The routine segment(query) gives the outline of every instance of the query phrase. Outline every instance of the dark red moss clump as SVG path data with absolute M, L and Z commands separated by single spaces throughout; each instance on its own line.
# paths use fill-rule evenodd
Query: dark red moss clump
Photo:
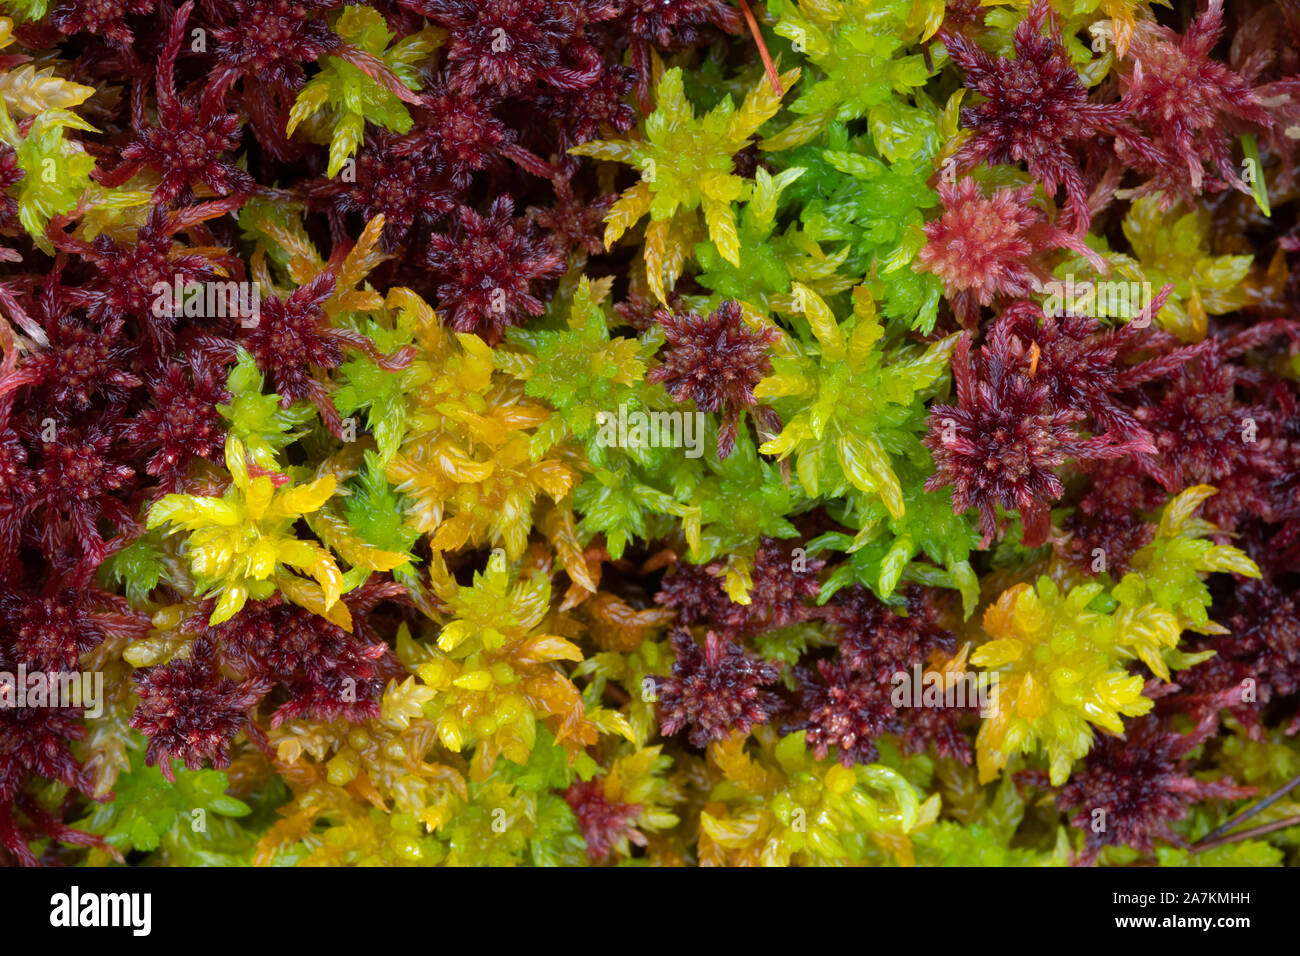
M 873 674 L 881 681 L 888 681 L 895 671 L 923 662 L 935 653 L 951 653 L 956 649 L 955 636 L 938 624 L 938 613 L 922 589 L 913 587 L 904 592 L 905 604 L 900 607 L 886 605 L 865 588 L 855 587 L 837 594 L 822 612 L 837 638 L 840 656 L 856 671 Z
M 150 738 L 145 760 L 151 765 L 156 764 L 166 777 L 175 780 L 170 758 L 181 759 L 189 769 L 200 769 L 207 760 L 220 769 L 230 765 L 229 749 L 235 737 L 248 723 L 250 710 L 270 688 L 265 680 L 236 681 L 220 676 L 211 643 L 205 642 L 195 646 L 193 657 L 137 674 L 135 678 L 139 703 L 130 720 L 131 726 Z
M 795 624 L 814 617 L 813 604 L 820 591 L 819 573 L 826 563 L 821 559 L 808 557 L 803 549 L 779 539 L 763 538 L 755 556 L 751 573 L 750 604 L 732 602 L 723 589 L 721 564 L 700 566 L 679 562 L 672 573 L 665 578 L 656 599 L 660 605 L 678 610 L 678 622 L 686 625 L 705 624 L 731 638 L 745 637 Z
M 540 236 L 531 222 L 514 218 L 514 203 L 510 196 L 499 196 L 485 217 L 466 207 L 458 208 L 451 233 L 431 236 L 426 263 L 437 281 L 437 298 L 443 304 L 448 322 L 458 331 L 476 331 L 491 345 L 499 341 L 506 327 L 521 324 L 527 316 L 540 316 L 545 306 L 534 293 L 534 282 L 558 277 L 564 263 L 563 255 L 550 240 Z
M 805 713 L 806 741 L 819 759 L 825 759 L 831 747 L 837 748 L 839 761 L 845 766 L 874 763 L 879 755 L 875 740 L 895 726 L 898 712 L 891 702 L 891 685 L 877 681 L 873 675 L 863 675 L 845 662 L 834 663 L 825 660 L 817 662 L 816 673 L 800 671 L 800 709 Z
M 211 632 L 222 648 L 222 660 L 234 672 L 265 681 L 284 683 L 291 699 L 276 709 L 271 716 L 272 728 L 285 720 L 303 717 L 322 722 L 343 719 L 360 722 L 379 716 L 378 698 L 383 690 L 378 661 L 390 653 L 385 644 L 368 644 L 305 609 L 274 599 L 247 605 L 243 611 Z
M 1137 408 L 1135 414 L 1154 437 L 1154 453 L 1139 457 L 1144 469 L 1172 493 L 1198 483 L 1214 485 L 1219 492 L 1206 508 L 1206 517 L 1227 528 L 1235 527 L 1240 513 L 1253 512 L 1267 521 L 1279 520 L 1267 488 L 1284 474 L 1291 453 L 1287 443 L 1276 440 L 1277 419 L 1270 407 L 1240 401 L 1239 369 L 1225 360 L 1222 344 L 1211 338 L 1199 356 L 1181 366 L 1159 402 Z
M 939 706 L 924 706 L 924 674 L 929 664 L 955 650 L 956 636 L 938 624 L 938 612 L 920 587 L 907 590 L 904 606 L 888 607 L 863 587 L 840 592 L 821 612 L 839 643 L 834 659 L 816 661 L 816 669 L 797 667 L 796 726 L 807 731 L 806 741 L 820 759 L 834 748 L 842 765 L 874 763 L 879 757 L 877 740 L 886 734 L 895 736 L 906 753 L 935 752 L 969 765 L 972 752 L 961 721 L 973 711 L 973 706 L 949 707 L 947 700 L 938 701 Z M 915 684 L 919 674 L 923 683 L 911 693 L 899 693 Z
M 605 798 L 603 781 L 599 778 L 589 781 L 576 781 L 564 792 L 564 798 L 576 816 L 585 841 L 588 857 L 593 861 L 603 860 L 611 854 L 620 839 L 626 839 L 637 845 L 645 845 L 645 837 L 630 824 L 640 813 L 642 808 L 635 804 L 611 803 Z
M 1195 649 L 1214 650 L 1215 656 L 1172 676 L 1181 693 L 1159 702 L 1166 711 L 1185 711 L 1200 719 L 1215 718 L 1225 711 L 1244 726 L 1252 736 L 1260 735 L 1264 708 L 1272 701 L 1300 692 L 1300 599 L 1292 589 L 1266 580 L 1242 580 L 1233 594 L 1225 614 L 1219 615 L 1229 633 L 1216 637 L 1199 637 L 1194 643 Z M 1300 716 L 1292 715 L 1289 733 L 1300 728 Z
M 672 644 L 677 659 L 672 668 L 672 676 L 659 680 L 658 691 L 662 731 L 667 737 L 689 728 L 688 739 L 692 745 L 703 748 L 712 741 L 725 739 L 733 733 L 747 734 L 754 725 L 767 722 L 779 706 L 778 697 L 760 688 L 778 681 L 779 666 L 763 662 L 747 654 L 744 648 L 710 631 L 702 648 L 684 627 L 673 631 Z
M 694 313 L 679 314 L 662 311 L 656 316 L 666 335 L 668 346 L 659 365 L 647 374 L 646 382 L 663 383 L 676 402 L 693 401 L 700 411 L 723 413 L 717 441 L 718 457 L 725 458 L 733 451 L 742 411 L 754 410 L 762 426 L 770 432 L 780 427 L 779 419 L 768 409 L 759 409 L 753 391 L 756 384 L 772 370 L 767 349 L 781 334 L 774 326 L 756 330 L 745 324 L 740 304 L 734 300 L 725 302 L 705 319 Z
M 112 172 L 99 176 L 104 185 L 121 185 L 146 167 L 159 172 L 161 179 L 154 193 L 154 203 L 191 202 L 195 185 L 201 183 L 220 196 L 248 192 L 253 186 L 252 177 L 225 156 L 240 145 L 240 116 L 236 113 L 226 112 L 213 100 L 178 94 L 175 84 L 175 66 L 193 5 L 191 1 L 185 4 L 173 19 L 166 44 L 158 61 L 156 88 L 158 122 L 136 130 L 120 154 L 122 162 Z
M 257 715 L 254 709 L 278 688 L 285 698 L 269 714 L 271 729 L 290 719 L 363 722 L 380 716 L 379 700 L 385 680 L 400 670 L 386 644 L 351 635 L 336 625 L 304 609 L 276 598 L 251 603 L 228 621 L 202 631 L 189 660 L 176 660 L 139 675 L 141 704 L 131 723 L 150 738 L 150 762 L 167 753 L 195 768 L 208 758 L 225 767 L 233 739 Z M 378 601 L 392 596 L 391 587 L 367 585 L 351 596 L 357 608 L 369 610 Z M 202 703 L 211 693 L 215 708 Z
M 1194 776 L 1188 754 L 1212 734 L 1214 726 L 1203 724 L 1187 735 L 1172 730 L 1156 717 L 1147 716 L 1128 723 L 1124 738 L 1101 735 L 1088 756 L 1060 792 L 1058 802 L 1063 810 L 1075 811 L 1069 822 L 1087 833 L 1081 864 L 1091 864 L 1103 846 L 1127 845 L 1146 853 L 1152 852 L 1154 838 L 1179 846 L 1186 844 L 1170 825 L 1184 818 L 1192 805 L 1211 799 L 1235 800 L 1253 795 L 1255 788 L 1234 786 L 1229 780 L 1204 781 Z
M 1079 234 L 1087 230 L 1090 220 L 1086 183 L 1077 157 L 1081 148 L 1088 147 L 1097 137 L 1118 135 L 1126 110 L 1121 104 L 1094 104 L 1062 45 L 1059 19 L 1045 0 L 1036 0 L 1014 34 L 1014 58 L 993 57 L 964 34 L 941 28 L 939 36 L 955 62 L 965 71 L 965 85 L 985 97 L 984 102 L 962 109 L 962 123 L 975 131 L 956 156 L 960 168 L 964 170 L 980 163 L 1025 163 L 1031 175 L 1041 182 L 1050 197 L 1063 187 L 1066 193 L 1066 227 Z M 1052 33 L 1044 37 L 1043 26 L 1050 21 Z
M 1155 524 L 1145 517 L 1155 512 L 1168 499 L 1157 484 L 1138 470 L 1132 462 L 1103 462 L 1094 470 L 1092 483 L 1078 501 L 1073 512 L 1065 517 L 1062 523 L 1063 536 L 1053 540 L 1053 548 L 1087 576 L 1108 573 L 1117 581 L 1128 571 L 1131 558 L 1154 537 Z
M 954 354 L 952 363 L 958 406 L 936 405 L 930 409 L 930 432 L 923 441 L 933 454 L 937 471 L 924 483 L 927 492 L 952 484 L 954 513 L 977 507 L 985 548 L 1000 531 L 999 509 L 1019 512 L 1024 528 L 1023 545 L 1034 548 L 1046 542 L 1050 528 L 1050 504 L 1062 496 L 1064 487 L 1056 471 L 1067 461 L 1103 461 L 1153 449 L 1145 436 L 1103 435 L 1081 438 L 1078 427 L 1088 413 L 1076 405 L 1057 406 L 1052 400 L 1052 376 L 1038 374 L 1036 354 L 1017 341 L 1009 323 L 999 323 L 986 345 L 973 357 L 969 338 L 964 336 Z
M 1126 89 L 1123 102 L 1134 122 L 1149 135 L 1141 149 L 1122 141 L 1116 144 L 1119 155 L 1152 177 L 1134 194 L 1163 193 L 1166 204 L 1177 196 L 1190 202 L 1203 191 L 1213 192 L 1231 188 L 1250 194 L 1251 188 L 1244 179 L 1231 145 L 1242 133 L 1270 132 L 1275 122 L 1247 80 L 1210 56 L 1224 31 L 1222 0 L 1213 0 L 1181 36 L 1158 23 L 1141 22 L 1134 31 L 1124 75 Z
M 64 826 L 24 792 L 28 779 L 35 776 L 57 781 L 88 796 L 94 791 L 91 775 L 72 753 L 70 742 L 82 739 L 87 733 L 79 721 L 80 711 L 69 708 L 33 707 L 0 707 L 0 845 L 22 866 L 36 866 L 38 861 L 27 840 L 49 835 L 80 846 L 103 845 L 96 838 Z M 13 673 L 13 666 L 6 665 L 5 670 Z

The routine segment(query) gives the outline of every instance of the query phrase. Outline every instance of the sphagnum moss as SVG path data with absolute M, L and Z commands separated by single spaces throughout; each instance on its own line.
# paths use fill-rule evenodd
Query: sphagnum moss
M 1294 777 L 1300 648 L 1300 414 L 1297 238 L 1277 227 L 1294 213 L 1296 36 L 1267 0 L 1207 1 L 1187 23 L 1145 1 L 942 3 L 937 0 L 400 0 L 395 4 L 6 0 L 0 23 L 0 672 L 90 670 L 106 677 L 103 706 L 0 690 L 0 858 L 20 864 L 307 865 L 1015 865 L 1295 862 L 1287 833 L 1204 840 L 1251 798 Z

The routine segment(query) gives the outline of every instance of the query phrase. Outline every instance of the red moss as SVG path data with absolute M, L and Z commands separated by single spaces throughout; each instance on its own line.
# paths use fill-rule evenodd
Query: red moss
M 342 423 L 329 392 L 317 373 L 339 367 L 343 361 L 345 347 L 363 352 L 387 370 L 397 371 L 409 365 L 411 358 L 410 350 L 400 350 L 389 355 L 380 354 L 368 337 L 358 332 L 332 326 L 322 307 L 335 291 L 336 277 L 347 249 L 340 249 L 332 258 L 328 268 L 283 300 L 273 296 L 261 303 L 257 320 L 242 332 L 241 339 L 256 360 L 260 369 L 272 376 L 283 407 L 287 408 L 296 401 L 307 400 L 316 406 L 324 423 L 338 437 L 342 437 Z
M 154 450 L 145 468 L 147 474 L 160 478 L 160 487 L 177 491 L 193 459 L 198 456 L 216 461 L 223 446 L 226 428 L 217 406 L 229 401 L 230 396 L 210 363 L 196 353 L 189 368 L 175 364 L 169 366 L 164 373 L 152 377 L 148 384 L 151 401 L 124 431 L 124 438 L 142 448 Z
M 7 646 L 10 658 L 23 661 L 31 670 L 57 671 L 75 671 L 82 656 L 97 647 L 110 635 L 116 637 L 143 636 L 148 628 L 148 617 L 132 614 L 124 598 L 81 585 L 75 581 L 56 578 L 31 590 L 23 588 L 6 588 L 0 591 L 0 618 L 10 635 Z
M 1269 407 L 1238 402 L 1238 368 L 1225 360 L 1220 342 L 1209 339 L 1200 354 L 1180 367 L 1167 391 L 1157 403 L 1136 408 L 1135 415 L 1154 437 L 1154 449 L 1138 458 L 1145 471 L 1173 493 L 1195 484 L 1213 484 L 1220 492 L 1205 506 L 1207 519 L 1229 528 L 1235 527 L 1241 512 L 1250 510 L 1266 520 L 1276 520 L 1267 487 L 1286 469 L 1286 444 L 1275 439 L 1276 421 Z
M 118 440 L 121 425 L 106 417 L 83 426 L 51 417 L 53 440 L 39 440 L 40 458 L 36 466 L 36 490 L 26 507 L 41 516 L 39 543 L 48 560 L 58 563 L 66 561 L 70 555 L 82 554 L 86 567 L 94 567 L 110 552 L 100 530 L 101 519 L 125 534 L 135 534 L 141 530 L 133 514 L 117 496 L 117 492 L 132 486 L 137 471 L 127 461 Z
M 343 352 L 340 342 L 331 333 L 322 306 L 334 292 L 336 276 L 324 271 L 308 283 L 298 288 L 286 299 L 271 297 L 261 304 L 257 324 L 243 333 L 243 342 L 256 360 L 260 369 L 271 376 L 284 408 L 299 400 L 311 400 L 325 413 L 325 407 L 332 404 L 321 382 L 312 374 L 314 369 L 332 370 L 342 364 Z
M 1105 328 L 1096 318 L 1074 315 L 1048 316 L 1030 302 L 1017 302 L 1008 307 L 998 322 L 1015 339 L 1018 352 L 1029 357 L 1032 375 L 1048 387 L 1048 401 L 1057 408 L 1076 408 L 1086 411 L 1091 429 L 1148 441 L 1150 437 L 1131 409 L 1137 387 L 1167 378 L 1203 350 L 1203 345 L 1173 347 L 1172 336 L 1145 329 L 1136 319 L 1116 328 Z M 1156 316 L 1172 289 L 1165 287 L 1143 311 L 1148 318 Z M 1140 362 L 1130 363 L 1126 361 L 1143 347 L 1153 353 Z
M 564 257 L 549 239 L 539 237 L 532 222 L 513 218 L 514 204 L 512 197 L 502 194 L 493 203 L 486 217 L 467 207 L 459 207 L 450 234 L 431 236 L 425 261 L 435 277 L 442 314 L 457 332 L 476 332 L 490 344 L 497 344 L 507 326 L 521 324 L 525 317 L 542 315 L 544 303 L 533 294 L 533 283 L 557 277 L 564 267 Z
M 130 49 L 135 36 L 126 20 L 127 16 L 137 16 L 152 13 L 156 7 L 158 0 L 65 0 L 54 8 L 49 15 L 49 23 L 66 35 L 85 32 L 101 36 L 119 47 Z
M 553 242 L 571 256 L 576 251 L 584 251 L 590 255 L 599 255 L 605 251 L 602 235 L 605 216 L 618 197 L 612 193 L 592 199 L 585 198 L 574 190 L 570 180 L 557 176 L 553 181 L 556 196 L 548 206 L 528 208 L 527 213 L 538 226 L 548 231 Z
M 589 781 L 576 781 L 564 792 L 564 798 L 576 816 L 586 844 L 587 856 L 594 862 L 607 858 L 624 839 L 638 845 L 646 845 L 645 837 L 630 824 L 642 810 L 640 805 L 608 802 L 604 794 L 603 781 L 599 778 Z
M 432 150 L 449 164 L 452 182 L 458 190 L 468 189 L 473 172 L 487 167 L 503 148 L 515 142 L 517 136 L 494 112 L 495 102 L 486 102 L 455 88 L 438 87 L 421 96 L 424 123 L 417 139 L 409 136 L 393 143 L 393 151 L 399 155 L 421 154 Z
M 25 365 L 39 380 L 40 399 L 52 407 L 64 407 L 79 411 L 87 409 L 93 404 L 120 404 L 134 387 L 141 384 L 141 380 L 129 370 L 129 361 L 135 350 L 121 338 L 121 320 L 109 322 L 102 330 L 95 330 L 62 314 L 45 324 L 49 346 L 32 355 Z
M 675 566 L 673 572 L 665 577 L 655 598 L 656 604 L 676 610 L 678 623 L 689 626 L 721 621 L 731 603 L 723 588 L 719 565 L 702 566 L 680 561 Z
M 138 128 L 119 154 L 123 162 L 112 172 L 98 176 L 105 185 L 121 185 L 146 166 L 158 171 L 162 177 L 152 196 L 155 203 L 190 202 L 194 185 L 201 183 L 219 195 L 249 191 L 254 183 L 251 177 L 232 162 L 223 158 L 224 154 L 237 148 L 240 139 L 238 114 L 221 112 L 211 100 L 200 103 L 197 97 L 179 96 L 175 88 L 174 69 L 193 4 L 192 0 L 181 7 L 173 19 L 157 68 L 156 95 L 159 123 Z
M 873 675 L 878 681 L 887 682 L 895 672 L 923 663 L 935 652 L 951 653 L 955 648 L 955 636 L 939 625 L 937 611 L 922 588 L 910 587 L 904 594 L 904 607 L 888 607 L 864 587 L 856 586 L 839 593 L 821 612 L 832 627 L 839 644 L 839 655 L 856 671 Z
M 985 97 L 984 102 L 962 109 L 962 122 L 974 132 L 955 157 L 962 171 L 981 163 L 1023 163 L 1053 198 L 1062 186 L 1067 198 L 1064 223 L 1071 231 L 1082 234 L 1090 223 L 1086 184 L 1077 157 L 1079 148 L 1089 146 L 1098 135 L 1118 135 L 1126 111 L 1120 104 L 1097 104 L 1089 101 L 1087 90 L 1071 63 L 1061 40 L 1059 18 L 1045 0 L 1036 0 L 1014 33 L 1014 59 L 991 56 L 969 37 L 943 27 L 938 34 L 955 62 L 965 71 L 964 85 Z M 1052 34 L 1045 37 L 1041 30 L 1050 17 Z
M 347 720 L 359 722 L 378 717 L 383 684 L 375 662 L 389 653 L 383 643 L 367 644 L 307 610 L 275 599 L 250 603 L 232 619 L 206 633 L 219 647 L 222 662 L 235 673 L 271 684 L 282 683 L 287 687 L 290 699 L 271 714 L 271 727 L 279 726 L 283 721 L 303 717 L 318 721 Z
M 280 90 L 297 92 L 306 83 L 302 63 L 316 61 L 322 54 L 339 52 L 342 40 L 328 28 L 322 13 L 337 5 L 335 0 L 220 0 L 214 5 L 222 14 L 223 24 L 213 30 L 213 49 L 219 65 L 206 94 L 211 101 L 242 76 L 264 91 Z
M 1262 710 L 1270 701 L 1300 692 L 1300 600 L 1291 586 L 1264 580 L 1240 579 L 1225 607 L 1217 616 L 1230 632 L 1220 637 L 1196 637 L 1192 650 L 1214 649 L 1215 656 L 1173 676 L 1182 693 L 1160 702 L 1166 711 L 1188 712 L 1201 720 L 1215 717 L 1224 709 L 1257 737 L 1262 725 Z M 1289 732 L 1300 730 L 1300 716 L 1292 720 Z
M 1117 152 L 1128 164 L 1152 176 L 1134 194 L 1162 192 L 1167 203 L 1180 196 L 1189 201 L 1202 192 L 1234 188 L 1251 195 L 1230 146 L 1241 133 L 1271 130 L 1273 120 L 1245 79 L 1209 56 L 1224 31 L 1222 0 L 1211 0 L 1205 11 L 1181 36 L 1156 22 L 1142 21 L 1135 29 L 1127 58 L 1132 63 L 1123 75 L 1126 88 L 1123 105 L 1151 138 L 1145 149 L 1134 149 L 1131 144 L 1117 143 Z
M 602 57 L 586 35 L 587 25 L 610 19 L 618 12 L 618 5 L 608 0 L 403 0 L 404 4 L 451 31 L 445 54 L 451 84 L 470 93 L 488 89 L 498 95 L 507 96 L 533 91 L 539 84 L 572 91 L 588 87 L 601 75 Z
M 632 35 L 632 65 L 637 74 L 638 100 L 643 113 L 652 112 L 649 91 L 650 63 L 651 46 L 666 50 L 677 50 L 702 45 L 716 38 L 715 29 L 737 36 L 744 30 L 744 22 L 739 11 L 724 0 L 629 0 L 624 6 L 620 26 Z
M 991 305 L 996 298 L 1018 298 L 1027 296 L 1054 279 L 1040 258 L 1054 249 L 1069 249 L 1086 257 L 1098 270 L 1106 270 L 1105 262 L 1079 238 L 1051 224 L 1046 214 L 1030 205 L 1036 187 L 1032 185 L 997 190 L 991 198 L 985 199 L 974 179 L 964 178 L 955 184 L 939 183 L 938 192 L 944 207 L 943 215 L 925 226 L 927 244 L 918 255 L 915 268 L 936 274 L 943 280 L 947 299 L 963 325 L 974 330 L 979 324 L 979 307 Z
M 923 441 L 933 454 L 937 471 L 924 483 L 926 492 L 953 484 L 953 511 L 959 515 L 970 507 L 978 507 L 985 548 L 999 531 L 997 508 L 1019 511 L 1024 530 L 1023 543 L 1027 548 L 1045 544 L 1050 528 L 1050 502 L 1060 498 L 1065 488 L 1055 471 L 1068 460 L 1107 460 L 1153 449 L 1148 439 L 1138 437 L 1080 437 L 1075 428 L 1087 416 L 1084 408 L 1055 406 L 1051 401 L 1051 387 L 1044 377 L 1036 375 L 1033 360 L 1025 356 L 1013 339 L 1010 325 L 999 324 L 976 358 L 972 358 L 969 338 L 963 335 L 952 361 L 959 405 L 933 405 L 930 415 L 930 432 Z
M 752 409 L 764 428 L 772 432 L 780 429 L 779 419 L 769 409 L 759 408 L 752 389 L 772 370 L 768 355 L 770 347 L 780 336 L 775 328 L 752 329 L 744 321 L 740 303 L 728 300 L 706 318 L 691 312 L 682 313 L 658 312 L 657 319 L 666 334 L 668 346 L 661 356 L 660 364 L 646 375 L 647 383 L 663 383 L 675 402 L 693 401 L 701 412 L 723 412 L 717 442 L 718 457 L 725 458 L 733 451 L 742 412 Z
M 750 604 L 732 602 L 723 589 L 721 563 L 702 566 L 679 562 L 671 575 L 665 578 L 656 598 L 657 604 L 677 610 L 679 623 L 687 625 L 706 624 L 728 637 L 739 638 L 785 627 L 810 619 L 814 613 L 812 605 L 820 590 L 819 574 L 825 564 L 824 560 L 795 555 L 791 543 L 765 537 L 756 552 L 751 572 Z
M 824 759 L 832 746 L 837 749 L 839 762 L 846 767 L 875 762 L 879 755 L 875 740 L 892 729 L 898 712 L 891 702 L 891 687 L 856 671 L 845 662 L 817 661 L 817 680 L 811 671 L 800 670 L 799 706 L 805 716 L 806 741 L 818 759 Z
M 979 712 L 976 706 L 956 707 L 921 707 L 903 708 L 899 710 L 899 720 L 893 731 L 899 738 L 904 752 L 912 755 L 925 753 L 931 750 L 938 756 L 952 758 L 969 767 L 973 757 L 970 737 L 962 725 L 967 718 Z
M 1186 845 L 1170 825 L 1185 818 L 1192 805 L 1214 799 L 1238 799 L 1254 795 L 1254 788 L 1234 786 L 1226 777 L 1218 781 L 1204 781 L 1194 776 L 1188 754 L 1213 733 L 1213 726 L 1203 723 L 1188 735 L 1173 731 L 1152 715 L 1128 722 L 1125 737 L 1100 735 L 1091 752 L 1057 796 L 1062 810 L 1076 810 L 1069 822 L 1086 832 L 1085 850 L 1078 862 L 1091 865 L 1103 846 L 1126 845 L 1150 854 L 1156 838 L 1178 846 Z M 1096 811 L 1104 811 L 1104 817 L 1095 816 Z
M 960 725 L 973 707 L 915 706 L 916 700 L 899 707 L 894 700 L 900 674 L 913 681 L 918 667 L 923 673 L 931 656 L 952 653 L 956 636 L 939 625 L 937 612 L 924 590 L 914 587 L 907 589 L 905 607 L 887 607 L 862 586 L 839 592 L 822 612 L 839 643 L 836 659 L 817 661 L 817 673 L 807 668 L 797 669 L 799 727 L 807 729 L 807 741 L 819 758 L 825 757 L 833 745 L 843 766 L 874 762 L 878 757 L 876 740 L 887 734 L 895 736 L 906 753 L 923 753 L 930 749 L 968 765 L 971 759 L 970 741 Z
M 685 628 L 676 628 L 671 639 L 676 658 L 671 677 L 660 679 L 658 685 L 661 732 L 667 737 L 689 728 L 688 739 L 693 746 L 704 748 L 712 741 L 725 739 L 733 733 L 748 734 L 754 725 L 767 722 L 780 704 L 775 695 L 759 688 L 776 682 L 779 676 L 778 665 L 763 662 L 747 654 L 745 648 L 709 631 L 703 649 Z
M 796 541 L 763 538 L 757 551 L 751 573 L 750 604 L 744 605 L 731 602 L 720 623 L 731 632 L 753 634 L 785 627 L 810 619 L 814 614 L 813 605 L 820 591 L 820 573 L 826 563 L 823 559 L 807 557 L 801 548 L 795 555 Z
M 10 228 L 18 227 L 18 201 L 7 193 L 9 188 L 17 184 L 26 173 L 18 164 L 16 151 L 9 144 L 0 144 L 0 205 L 0 225 Z
M 635 72 L 615 64 L 605 63 L 600 73 L 588 86 L 574 90 L 560 89 L 546 92 L 537 99 L 538 106 L 554 119 L 559 128 L 561 144 L 566 148 L 578 145 L 598 136 L 625 133 L 636 123 L 637 112 L 627 101 L 627 96 L 634 86 Z
M 317 181 L 304 188 L 310 197 L 327 202 L 336 214 L 359 213 L 362 220 L 367 221 L 380 214 L 385 217 L 384 244 L 388 250 L 409 239 L 423 239 L 455 209 L 464 189 L 448 160 L 435 150 L 420 146 L 424 138 L 397 137 L 381 129 L 370 134 L 356 157 L 355 182 L 341 177 Z
M 1062 523 L 1063 535 L 1053 540 L 1053 549 L 1087 576 L 1108 572 L 1115 581 L 1128 571 L 1131 557 L 1154 538 L 1155 524 L 1144 517 L 1145 513 L 1153 512 L 1165 502 L 1168 496 L 1130 462 L 1104 462 L 1091 472 L 1091 483 L 1079 499 L 1074 510 Z
M 70 788 L 88 795 L 94 790 L 90 773 L 73 755 L 69 743 L 85 737 L 85 728 L 78 723 L 79 713 L 76 709 L 42 707 L 38 708 L 0 708 L 0 845 L 23 866 L 36 866 L 39 862 L 27 842 L 31 839 L 48 834 L 82 845 L 98 843 L 94 838 L 62 826 L 23 793 L 28 780 L 34 776 L 58 781 Z M 22 827 L 15 810 L 21 808 L 30 825 Z
M 129 724 L 147 736 L 146 764 L 157 765 L 168 780 L 175 780 L 170 758 L 182 759 L 188 769 L 199 769 L 207 759 L 217 768 L 229 767 L 231 743 L 248 722 L 250 709 L 270 690 L 270 682 L 260 679 L 237 682 L 221 676 L 216 668 L 213 647 L 209 642 L 201 641 L 194 648 L 192 658 L 174 661 L 134 675 L 139 702 Z
M 143 328 L 146 337 L 136 337 L 135 346 L 149 346 L 156 361 L 161 361 L 174 347 L 178 328 L 199 325 L 209 334 L 226 332 L 233 328 L 233 319 L 196 323 L 176 310 L 173 291 L 179 283 L 181 289 L 218 280 L 214 262 L 229 266 L 240 261 L 234 257 L 218 256 L 211 258 L 174 247 L 174 235 L 238 205 L 239 199 L 225 200 L 168 212 L 160 204 L 153 207 L 145 224 L 137 231 L 135 243 L 123 246 L 102 234 L 90 243 L 63 232 L 68 219 L 55 216 L 46 234 L 59 250 L 80 256 L 95 267 L 92 279 L 81 286 L 67 287 L 47 280 L 44 300 L 51 303 L 44 308 L 47 315 L 59 315 L 66 307 L 84 307 L 91 322 L 131 321 Z M 169 291 L 160 295 L 158 290 L 165 286 Z

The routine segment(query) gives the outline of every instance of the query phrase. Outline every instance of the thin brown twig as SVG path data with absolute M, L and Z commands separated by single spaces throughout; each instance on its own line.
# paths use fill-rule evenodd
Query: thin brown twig
M 1292 790 L 1300 785 L 1300 775 L 1297 775 L 1272 794 L 1238 814 L 1204 837 L 1192 848 L 1194 852 L 1225 834 L 1241 823 L 1275 803 Z
M 1300 824 L 1300 814 L 1229 835 L 1231 829 L 1275 803 L 1288 793 L 1300 785 L 1300 775 L 1297 775 L 1272 794 L 1238 814 L 1186 849 L 1191 853 L 1197 853 Z M 1145 856 L 1129 865 L 1134 866 L 1154 866 L 1159 865 L 1153 856 Z
M 775 94 L 780 98 L 785 94 L 774 64 L 761 36 L 757 22 L 746 0 L 738 0 L 740 8 L 755 41 L 770 84 Z
M 1191 852 L 1196 853 L 1236 842 L 1294 826 L 1300 825 L 1300 815 L 1295 815 L 1277 821 L 1227 835 L 1214 840 L 1199 842 L 1191 848 Z

